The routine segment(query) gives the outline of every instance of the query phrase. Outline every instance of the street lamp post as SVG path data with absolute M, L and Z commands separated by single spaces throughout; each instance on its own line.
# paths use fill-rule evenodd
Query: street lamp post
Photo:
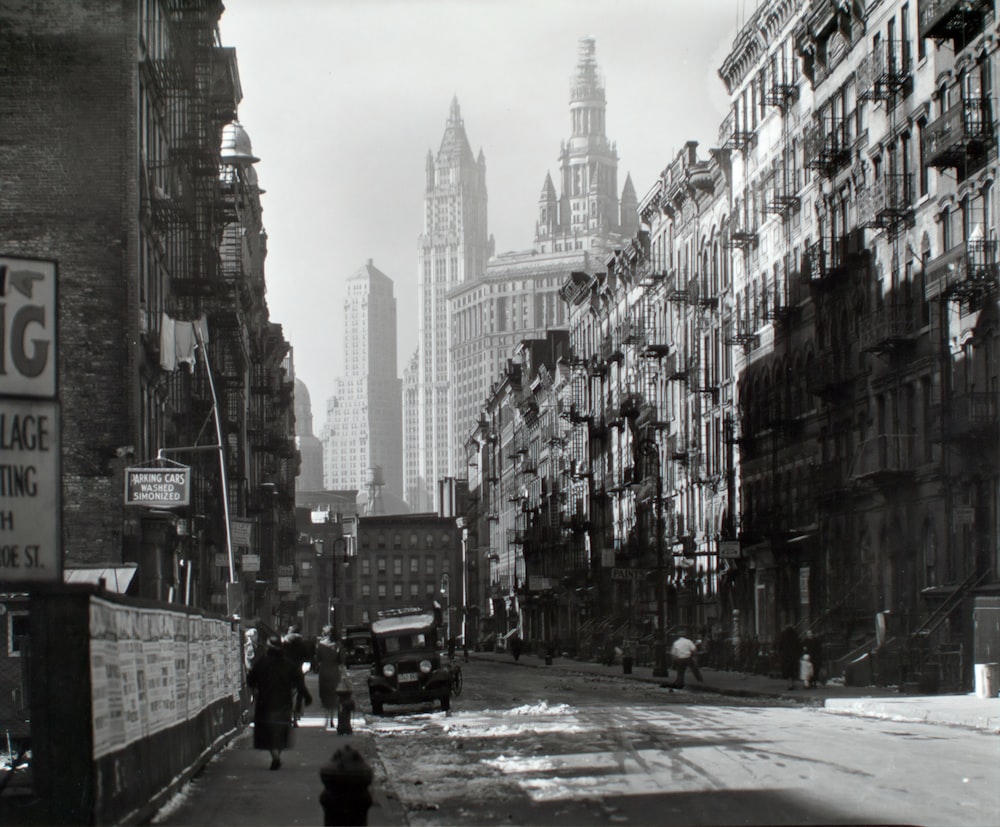
M 450 579 L 448 573 L 443 573 L 441 579 L 440 593 L 445 601 L 446 643 L 450 643 L 451 637 L 451 620 L 450 597 Z

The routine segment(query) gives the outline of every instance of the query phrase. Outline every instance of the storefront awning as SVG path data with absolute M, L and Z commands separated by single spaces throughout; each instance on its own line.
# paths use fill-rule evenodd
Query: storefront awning
M 124 594 L 127 590 L 137 570 L 138 565 L 77 568 L 64 568 L 63 577 L 64 583 L 81 583 L 97 585 L 103 580 L 105 588 L 109 591 Z

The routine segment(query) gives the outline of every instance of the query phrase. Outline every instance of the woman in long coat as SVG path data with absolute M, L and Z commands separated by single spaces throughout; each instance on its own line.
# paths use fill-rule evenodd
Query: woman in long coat
M 327 625 L 324 629 L 324 635 L 317 643 L 315 654 L 318 676 L 320 702 L 326 712 L 326 725 L 329 729 L 335 725 L 334 719 L 337 713 L 339 702 L 337 694 L 337 687 L 342 676 L 341 671 L 344 660 L 342 647 L 336 637 L 333 627 Z
M 266 656 L 253 666 L 247 677 L 247 684 L 256 691 L 256 700 L 254 722 L 254 749 L 270 750 L 272 759 L 270 770 L 278 770 L 281 765 L 280 755 L 282 750 L 290 747 L 294 696 L 297 690 L 308 705 L 312 699 L 305 685 L 303 671 L 285 656 L 280 638 L 272 636 Z

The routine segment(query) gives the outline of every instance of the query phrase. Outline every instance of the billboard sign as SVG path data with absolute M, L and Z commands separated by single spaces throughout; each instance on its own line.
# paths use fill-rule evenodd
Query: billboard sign
M 51 401 L 0 399 L 0 583 L 57 582 L 62 580 L 62 565 L 60 519 L 60 424 L 57 402 Z
M 57 386 L 56 357 L 56 265 L 54 261 L 31 260 L 0 256 L 0 351 L 0 396 L 14 396 L 49 399 L 55 399 Z

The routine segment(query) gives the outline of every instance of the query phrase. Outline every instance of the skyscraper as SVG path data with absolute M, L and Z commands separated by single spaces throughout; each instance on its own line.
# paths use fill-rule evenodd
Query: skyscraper
M 446 296 L 453 288 L 481 277 L 492 252 L 492 242 L 487 235 L 487 198 L 484 155 L 473 156 L 457 99 L 453 99 L 443 138 L 435 158 L 429 150 L 426 161 L 426 179 L 424 229 L 419 242 L 419 321 L 416 388 L 416 410 L 408 412 L 408 420 L 415 417 L 418 448 L 415 455 L 407 448 L 407 454 L 415 457 L 416 463 L 406 469 L 405 491 L 414 498 L 408 504 L 417 511 L 433 509 L 433 489 L 440 478 L 454 475 L 454 418 L 450 414 L 449 374 L 450 370 L 451 329 L 448 321 Z
M 328 400 L 324 463 L 324 487 L 332 490 L 353 489 L 366 490 L 373 475 L 396 497 L 402 496 L 402 386 L 397 374 L 396 351 L 396 303 L 391 279 L 375 267 L 370 260 L 348 281 L 344 317 L 345 375 L 336 378 L 334 395 Z
M 300 456 L 301 463 L 299 473 L 295 481 L 296 491 L 317 491 L 323 489 L 323 446 L 321 440 L 313 433 L 313 419 L 310 394 L 304 382 L 296 377 L 294 384 L 295 399 L 294 400 L 296 443 Z
M 491 258 L 482 277 L 455 287 L 448 295 L 451 347 L 451 430 L 454 438 L 453 455 L 458 461 L 451 474 L 466 478 L 463 444 L 475 427 L 478 414 L 493 382 L 499 381 L 516 346 L 525 339 L 545 339 L 547 330 L 568 330 L 568 310 L 558 291 L 574 271 L 591 272 L 603 268 L 606 255 L 623 245 L 638 229 L 637 198 L 629 175 L 618 197 L 618 151 L 605 132 L 606 97 L 604 84 L 597 67 L 594 39 L 587 37 L 579 42 L 579 57 L 570 92 L 571 137 L 561 145 L 559 178 L 562 190 L 558 197 L 550 174 L 546 174 L 541 194 L 533 249 L 506 253 Z

